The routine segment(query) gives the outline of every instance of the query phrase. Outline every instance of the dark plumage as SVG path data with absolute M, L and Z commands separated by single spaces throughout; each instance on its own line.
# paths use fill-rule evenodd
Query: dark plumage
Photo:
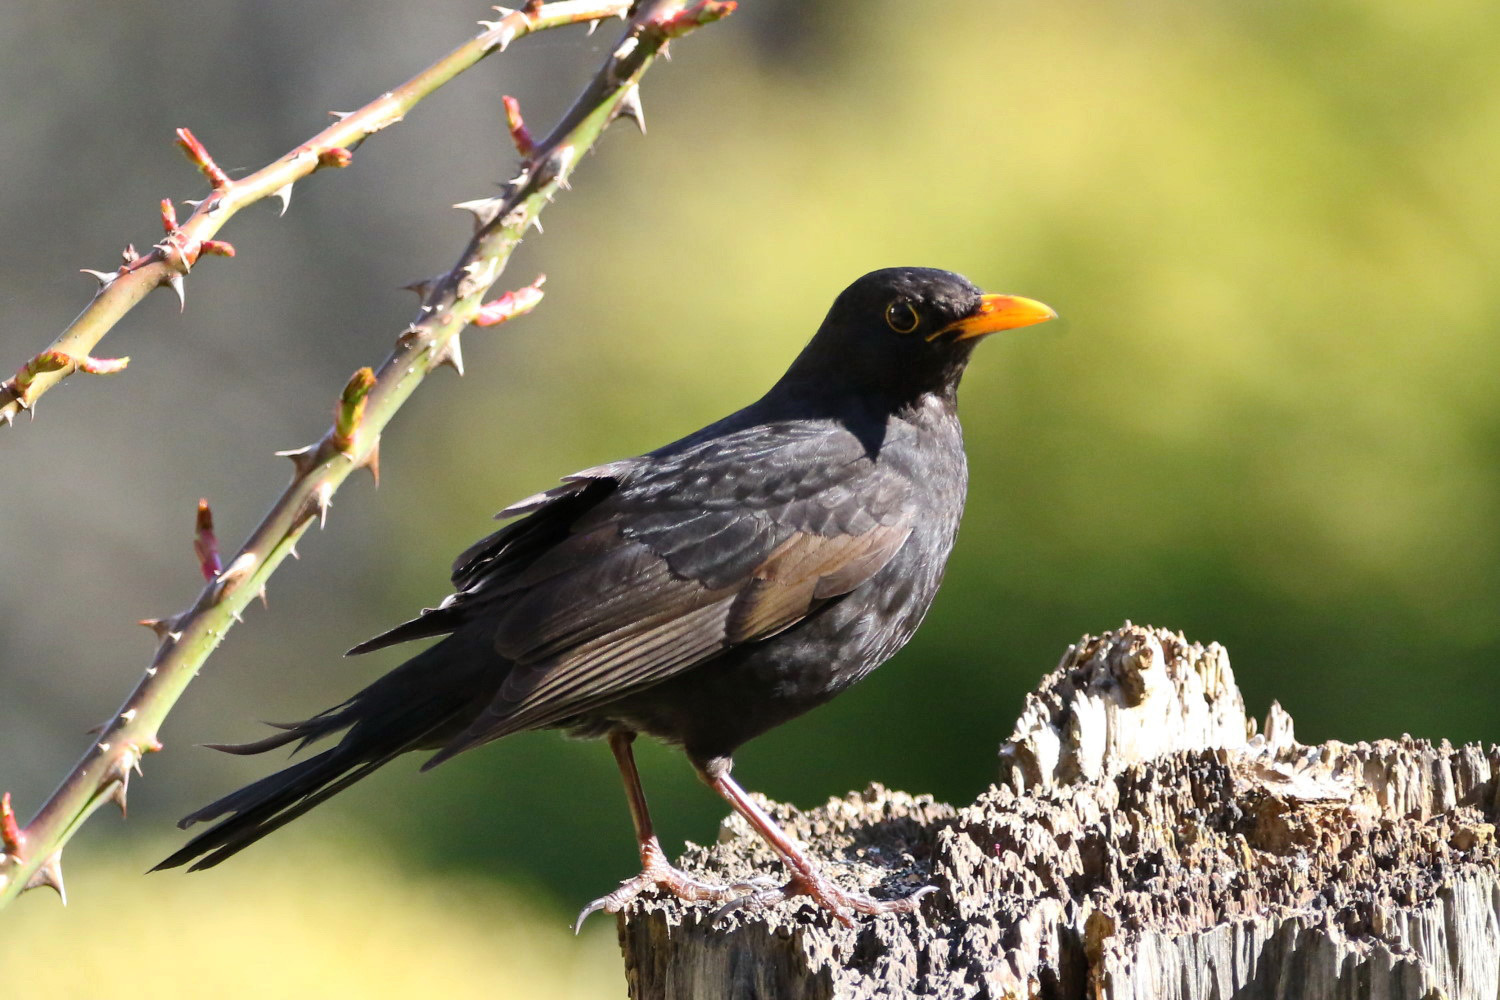
M 608 738 L 622 770 L 641 848 L 644 872 L 587 909 L 617 909 L 647 887 L 661 887 L 687 898 L 754 906 L 805 892 L 838 915 L 912 908 L 912 899 L 881 902 L 836 888 L 730 778 L 731 754 L 744 742 L 828 700 L 875 668 L 908 641 L 936 595 L 963 508 L 967 473 L 955 403 L 957 385 L 978 336 L 1051 318 L 1051 309 L 1027 299 L 982 295 L 967 279 L 938 269 L 891 268 L 863 276 L 838 297 L 816 335 L 773 388 L 757 402 L 655 452 L 582 471 L 502 512 L 513 521 L 460 555 L 453 568 L 454 591 L 440 606 L 350 650 L 359 653 L 421 637 L 446 636 L 338 706 L 255 743 L 221 749 L 251 754 L 344 731 L 336 745 L 193 812 L 181 825 L 228 816 L 157 866 L 212 867 L 406 750 L 436 749 L 424 767 L 515 731 L 546 728 Z M 760 831 L 785 860 L 792 878 L 781 888 L 707 886 L 670 867 L 653 834 L 629 748 L 637 732 L 680 745 L 703 777 Z

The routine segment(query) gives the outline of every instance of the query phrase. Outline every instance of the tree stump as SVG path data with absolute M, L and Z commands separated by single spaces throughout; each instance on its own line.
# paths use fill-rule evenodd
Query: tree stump
M 712 920 L 714 907 L 656 898 L 637 901 L 618 920 L 631 996 L 639 1000 L 726 998 L 1002 997 L 1181 998 L 1491 998 L 1500 997 L 1500 857 L 1494 826 L 1500 807 L 1500 749 L 1403 739 L 1304 746 L 1295 741 L 1291 717 L 1273 703 L 1261 733 L 1246 713 L 1223 647 L 1128 623 L 1121 629 L 1079 641 L 1031 696 L 1000 756 L 1000 780 L 970 805 L 957 808 L 875 785 L 807 812 L 765 803 L 842 883 L 883 896 L 902 896 L 927 883 L 938 886 L 915 914 L 860 917 L 850 930 L 804 900 Z M 689 847 L 681 866 L 719 882 L 779 871 L 773 854 L 735 817 L 712 848 Z

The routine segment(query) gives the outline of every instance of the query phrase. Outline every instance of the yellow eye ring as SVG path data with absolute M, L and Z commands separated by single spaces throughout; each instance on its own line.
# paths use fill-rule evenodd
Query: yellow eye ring
M 889 304 L 885 312 L 885 318 L 888 325 L 893 331 L 902 334 L 909 334 L 916 330 L 920 322 L 920 318 L 914 308 L 904 300 L 898 299 Z

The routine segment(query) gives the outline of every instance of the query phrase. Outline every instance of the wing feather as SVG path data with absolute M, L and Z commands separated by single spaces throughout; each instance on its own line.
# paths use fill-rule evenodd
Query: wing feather
M 871 576 L 892 557 L 910 533 L 909 526 L 885 528 L 876 527 L 860 535 L 819 535 L 799 532 L 785 541 L 758 567 L 736 601 L 727 622 L 728 638 L 735 642 L 764 638 L 788 627 L 807 615 L 818 602 L 849 592 Z

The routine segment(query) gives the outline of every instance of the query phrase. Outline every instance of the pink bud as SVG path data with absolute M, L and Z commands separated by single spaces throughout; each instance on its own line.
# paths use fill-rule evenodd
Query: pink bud
M 348 149 L 341 147 L 332 147 L 318 152 L 319 167 L 340 168 L 347 167 L 352 161 L 352 154 Z
M 522 118 L 518 101 L 509 95 L 502 96 L 509 132 L 518 151 L 523 158 L 529 158 L 535 150 L 535 143 Z
M 10 792 L 5 792 L 0 798 L 0 846 L 7 855 L 17 856 L 24 845 L 25 837 L 19 826 L 12 807 Z
M 178 137 L 177 142 L 187 156 L 209 180 L 214 189 L 219 190 L 229 187 L 231 182 L 227 175 L 218 166 L 202 144 L 188 128 L 179 128 L 176 132 Z
M 344 454 L 353 450 L 355 437 L 363 418 L 368 395 L 376 380 L 372 369 L 367 366 L 356 371 L 344 388 L 336 412 L 332 439 L 335 447 Z
M 195 524 L 194 551 L 200 565 L 200 569 L 205 580 L 211 581 L 218 577 L 222 568 L 210 507 L 206 499 L 199 499 Z
M 737 7 L 735 0 L 702 0 L 696 3 L 656 22 L 655 26 L 666 39 L 677 37 L 697 27 L 720 19 L 734 12 Z
M 505 292 L 497 298 L 480 306 L 471 322 L 473 326 L 486 327 L 498 325 L 532 310 L 540 303 L 544 294 L 541 289 L 546 279 L 546 275 L 540 275 L 533 284 L 514 290 Z

